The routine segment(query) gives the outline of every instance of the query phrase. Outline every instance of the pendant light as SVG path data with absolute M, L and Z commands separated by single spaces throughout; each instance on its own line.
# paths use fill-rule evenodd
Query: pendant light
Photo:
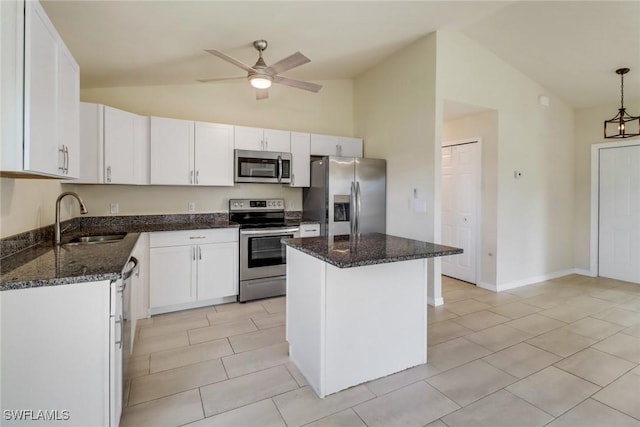
M 631 70 L 628 68 L 621 68 L 616 70 L 616 73 L 620 75 L 621 81 L 621 105 L 616 116 L 604 122 L 604 135 L 605 139 L 620 138 L 624 138 L 640 136 L 640 116 L 632 116 L 627 113 L 624 104 L 624 74 L 628 73 Z

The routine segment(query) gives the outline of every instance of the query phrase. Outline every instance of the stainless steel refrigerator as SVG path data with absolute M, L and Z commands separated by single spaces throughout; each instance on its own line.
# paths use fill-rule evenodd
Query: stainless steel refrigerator
M 321 235 L 339 235 L 373 233 L 385 233 L 386 227 L 386 160 L 376 159 L 341 157 L 330 156 L 311 162 L 311 180 L 310 187 L 303 190 L 303 217 L 319 221 L 321 229 Z

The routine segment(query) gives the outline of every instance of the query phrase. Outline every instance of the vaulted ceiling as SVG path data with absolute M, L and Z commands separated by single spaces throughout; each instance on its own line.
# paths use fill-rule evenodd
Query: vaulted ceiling
M 313 61 L 285 74 L 290 77 L 309 80 L 346 79 L 353 78 L 399 49 L 435 30 L 450 30 L 464 33 L 573 106 L 584 107 L 619 101 L 619 78 L 614 71 L 623 65 L 632 69 L 625 79 L 625 99 L 640 98 L 640 1 L 263 1 L 69 1 L 45 0 L 42 4 L 81 66 L 82 88 L 196 83 L 196 79 L 243 75 L 241 70 L 207 53 L 203 49 L 218 49 L 250 65 L 258 58 L 252 42 L 257 39 L 266 39 L 270 43 L 264 55 L 268 64 L 299 50 Z

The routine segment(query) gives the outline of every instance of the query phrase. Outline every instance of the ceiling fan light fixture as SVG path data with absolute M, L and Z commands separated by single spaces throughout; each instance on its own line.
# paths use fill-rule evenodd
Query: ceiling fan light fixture
M 269 78 L 269 76 L 254 75 L 249 77 L 250 83 L 254 88 L 259 89 L 268 89 L 272 84 L 272 78 Z
M 628 73 L 631 70 L 628 68 L 621 68 L 616 70 L 616 73 L 621 77 L 621 104 L 617 115 L 611 119 L 604 121 L 604 139 L 616 139 L 640 136 L 640 116 L 633 116 L 627 113 L 623 103 L 624 101 L 624 74 Z

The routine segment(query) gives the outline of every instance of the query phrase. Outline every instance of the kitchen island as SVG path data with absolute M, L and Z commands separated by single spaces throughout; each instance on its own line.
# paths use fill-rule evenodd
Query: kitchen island
M 287 246 L 287 269 L 286 334 L 290 347 L 289 355 L 318 395 L 322 397 L 361 383 L 388 375 L 426 362 L 427 340 L 427 258 L 463 253 L 461 249 L 382 234 L 369 234 L 360 236 L 337 236 L 282 240 Z

